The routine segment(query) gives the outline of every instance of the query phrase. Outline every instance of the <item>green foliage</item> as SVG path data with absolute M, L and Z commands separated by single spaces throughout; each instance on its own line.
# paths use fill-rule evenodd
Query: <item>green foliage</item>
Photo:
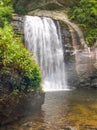
M 6 22 L 10 22 L 12 18 L 13 9 L 11 5 L 9 5 L 10 0 L 0 0 L 0 4 L 1 2 L 0 7 L 0 27 L 3 27 L 5 22 L 8 21 Z
M 18 95 L 19 94 L 19 90 L 18 89 L 14 89 L 12 93 L 14 95 Z
M 30 2 L 26 0 L 26 1 L 19 0 L 21 1 L 17 0 L 12 0 L 12 3 L 16 13 L 21 14 L 19 15 L 23 15 L 27 13 L 27 4 Z
M 18 5 L 18 3 L 15 7 L 16 9 L 16 13 L 20 14 L 21 15 L 27 14 L 26 13 L 27 11 L 28 10 L 21 5 Z
M 0 6 L 8 6 L 11 2 L 11 0 L 0 0 Z
M 24 91 L 26 92 L 32 89 L 33 91 L 37 91 L 38 87 L 40 86 L 41 80 L 41 75 L 40 70 L 34 59 L 30 56 L 30 54 L 21 43 L 21 40 L 19 38 L 15 37 L 14 38 L 14 33 L 11 26 L 7 25 L 5 25 L 4 28 L 0 28 L 0 83 L 1 83 L 3 87 L 5 87 L 9 88 L 9 91 L 13 91 L 14 89 L 18 89 L 20 91 Z
M 1 87 L 7 92 L 12 92 L 16 94 L 19 91 L 27 92 L 38 91 L 40 87 L 41 79 L 41 74 L 40 69 L 36 63 L 34 59 L 23 45 L 20 38 L 15 35 L 11 25 L 9 25 L 9 22 L 11 22 L 13 12 L 12 3 L 15 0 L 0 0 L 0 89 Z
M 74 9 L 70 9 L 69 13 L 71 20 L 73 20 L 77 22 L 82 28 L 84 32 L 84 34 L 86 38 L 89 43 L 89 45 L 92 45 L 96 42 L 97 38 L 97 0 L 87 0 L 89 1 L 85 0 L 80 0 L 80 1 L 77 5 L 72 8 Z

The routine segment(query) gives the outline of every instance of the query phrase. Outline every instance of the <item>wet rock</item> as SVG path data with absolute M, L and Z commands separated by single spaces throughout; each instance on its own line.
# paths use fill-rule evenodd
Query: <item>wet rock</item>
M 75 127 L 71 127 L 67 126 L 69 127 L 65 127 L 62 129 L 59 130 L 77 130 L 77 128 Z
M 22 35 L 23 33 L 23 20 L 24 18 L 20 16 L 16 15 L 14 15 L 13 18 L 13 22 L 12 22 L 14 30 L 15 30 L 15 32 Z
M 38 129 L 40 130 L 46 130 L 46 126 L 44 125 L 40 128 Z
M 26 122 L 28 123 L 24 123 L 23 126 L 28 127 L 32 127 L 32 122 Z
M 40 128 L 37 130 L 47 130 L 44 128 Z
M 72 130 L 70 128 L 66 128 L 63 130 Z

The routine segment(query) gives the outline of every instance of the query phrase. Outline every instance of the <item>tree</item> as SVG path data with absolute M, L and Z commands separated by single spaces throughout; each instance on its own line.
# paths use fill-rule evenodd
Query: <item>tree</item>
M 87 0 L 89 1 L 85 0 L 80 0 L 80 1 L 77 5 L 73 7 L 74 8 L 69 10 L 70 19 L 76 21 L 83 30 L 85 36 L 87 41 L 88 41 L 88 42 L 90 46 L 94 44 L 96 42 L 97 38 L 97 0 Z

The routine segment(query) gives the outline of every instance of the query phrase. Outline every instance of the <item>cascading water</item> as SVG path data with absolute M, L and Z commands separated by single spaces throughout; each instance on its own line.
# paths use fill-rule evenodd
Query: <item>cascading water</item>
M 58 21 L 55 25 L 55 23 L 51 18 L 43 17 L 31 16 L 27 16 L 25 17 L 24 26 L 25 44 L 25 45 L 30 52 L 34 52 L 35 56 L 36 59 L 40 66 L 43 76 L 43 83 L 44 91 L 55 91 L 66 90 L 68 89 L 66 81 L 66 76 L 64 58 L 63 51 L 61 34 L 60 27 Z

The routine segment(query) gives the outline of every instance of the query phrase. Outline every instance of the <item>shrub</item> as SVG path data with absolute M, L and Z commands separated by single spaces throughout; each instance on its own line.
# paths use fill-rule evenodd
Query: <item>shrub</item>
M 23 15 L 27 13 L 28 11 L 27 10 L 27 6 L 30 1 L 24 0 L 12 0 L 12 2 L 15 12 L 21 15 Z
M 40 69 L 35 61 L 28 51 L 25 48 L 22 44 L 20 39 L 16 37 L 14 37 L 14 33 L 12 27 L 6 24 L 4 28 L 0 28 L 0 82 L 2 86 L 3 87 L 7 87 L 9 92 L 11 92 L 15 89 L 19 89 L 17 90 L 26 92 L 30 90 L 37 91 L 38 87 L 40 86 L 41 80 L 41 74 Z
M 13 10 L 11 6 L 0 6 L 0 27 L 3 27 L 5 22 L 5 21 L 10 22 L 12 18 L 12 16 Z
M 96 42 L 97 38 L 97 0 L 87 0 L 89 1 L 85 0 L 80 0 L 80 1 L 77 5 L 72 8 L 74 9 L 70 9 L 69 12 L 70 19 L 75 21 L 79 24 L 80 28 L 81 26 L 84 32 L 84 34 L 86 38 L 89 43 L 89 45 L 92 45 Z

